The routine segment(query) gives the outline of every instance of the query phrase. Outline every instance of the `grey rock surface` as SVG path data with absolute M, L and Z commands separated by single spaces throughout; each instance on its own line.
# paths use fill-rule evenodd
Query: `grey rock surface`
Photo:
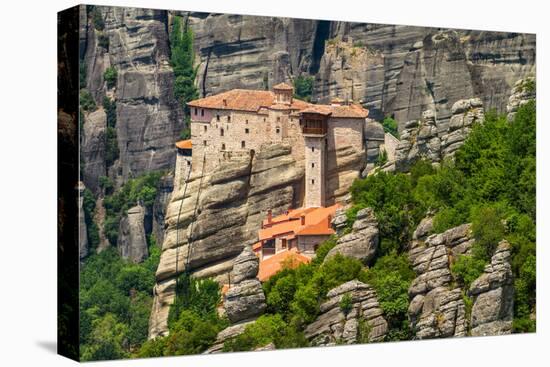
M 536 81 L 534 77 L 530 77 L 518 80 L 514 85 L 511 92 L 506 109 L 508 121 L 512 121 L 518 109 L 523 105 L 527 103 L 531 100 L 536 99 L 536 87 L 535 85 Z
M 218 333 L 216 340 L 212 346 L 206 350 L 203 354 L 212 354 L 219 353 L 223 351 L 224 343 L 229 340 L 236 337 L 244 332 L 247 326 L 254 323 L 254 321 L 244 321 L 230 326 Z
M 465 308 L 461 290 L 452 286 L 452 277 L 449 266 L 452 257 L 468 253 L 474 241 L 471 231 L 471 224 L 466 224 L 452 228 L 442 233 L 427 235 L 432 229 L 432 219 L 428 217 L 422 221 L 414 232 L 409 253 L 409 259 L 417 276 L 413 281 L 409 289 L 409 296 L 410 302 L 408 311 L 410 323 L 416 338 L 420 339 L 455 336 L 466 336 L 468 329 L 468 320 L 466 319 Z
M 510 334 L 512 330 L 513 310 L 514 293 L 512 269 L 510 264 L 511 252 L 511 245 L 506 241 L 501 241 L 492 257 L 490 262 L 485 268 L 484 273 L 472 283 L 468 293 L 472 296 L 474 301 L 471 316 L 471 335 L 476 336 L 495 335 Z
M 379 244 L 379 235 L 378 224 L 372 208 L 366 208 L 357 212 L 357 218 L 352 227 L 352 231 L 339 238 L 335 247 L 328 252 L 325 258 L 325 262 L 337 254 L 358 259 L 367 264 L 373 259 Z
M 82 136 L 81 146 L 80 150 L 82 162 L 82 171 L 84 184 L 97 195 L 100 191 L 99 184 L 99 177 L 106 175 L 105 148 L 106 130 L 107 126 L 106 121 L 106 115 L 102 107 L 93 112 L 84 114 L 84 121 L 81 132 Z
M 388 326 L 378 302 L 375 291 L 368 285 L 357 280 L 352 280 L 331 290 L 327 294 L 327 300 L 320 307 L 321 313 L 315 321 L 307 326 L 305 330 L 305 336 L 314 346 L 327 346 L 339 343 L 349 344 L 382 341 L 388 330 Z M 351 297 L 351 308 L 347 310 L 341 310 L 340 303 L 343 296 Z
M 137 205 L 127 210 L 127 215 L 121 219 L 117 246 L 120 254 L 125 259 L 127 259 L 135 263 L 140 263 L 148 257 L 148 248 L 145 233 L 144 223 L 145 213 L 144 207 L 140 205 Z
M 259 280 L 255 279 L 247 279 L 231 286 L 224 297 L 224 308 L 227 316 L 232 323 L 236 323 L 241 321 L 253 319 L 264 313 L 266 307 L 265 298 L 262 286 Z
M 81 260 L 85 258 L 88 254 L 89 250 L 88 241 L 87 226 L 86 224 L 85 213 L 83 209 L 83 195 L 85 188 L 84 184 L 81 182 L 79 182 L 78 189 L 78 211 L 79 209 L 78 216 L 78 228 L 79 238 L 78 236 L 79 244 L 79 256 Z

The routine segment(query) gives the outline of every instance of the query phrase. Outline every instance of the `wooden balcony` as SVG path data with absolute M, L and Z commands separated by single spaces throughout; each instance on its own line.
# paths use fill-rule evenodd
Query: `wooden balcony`
M 324 135 L 328 132 L 327 131 L 326 127 L 302 127 L 302 133 L 305 135 Z

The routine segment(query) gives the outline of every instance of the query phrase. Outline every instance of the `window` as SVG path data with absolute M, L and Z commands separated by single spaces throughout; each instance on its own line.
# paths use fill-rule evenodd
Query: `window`
M 248 124 L 248 119 L 244 122 L 247 124 Z
M 313 147 L 311 147 L 311 151 L 314 152 L 315 148 Z
M 204 109 L 201 109 L 201 116 L 204 116 Z
M 191 164 L 191 162 L 189 161 L 187 161 L 187 165 L 190 166 Z
M 224 136 L 224 130 L 222 127 L 220 130 L 220 136 Z
M 198 115 L 198 108 L 195 107 L 194 110 L 194 115 Z
M 246 147 L 245 141 L 241 141 L 241 148 L 245 148 L 245 145 Z
M 231 116 L 228 115 L 227 118 L 227 122 L 230 122 L 231 120 Z
M 279 134 L 280 133 L 280 129 L 278 126 L 276 129 L 276 133 Z
M 245 128 L 245 133 L 248 134 L 249 134 L 249 129 L 247 128 Z
M 277 117 L 277 122 L 280 122 L 280 116 Z
M 311 163 L 311 168 L 314 168 L 315 167 L 315 163 Z
M 264 116 L 263 121 L 264 122 L 266 122 L 266 118 Z
M 226 150 L 226 148 L 225 143 L 222 143 L 222 148 L 220 149 L 225 150 Z
M 312 186 L 313 185 L 315 184 L 315 180 L 313 178 L 311 181 Z
M 207 141 L 205 139 L 203 142 L 204 147 L 205 146 L 207 145 Z
M 204 128 L 204 132 L 207 132 L 207 127 L 205 124 Z
M 218 113 L 216 116 L 216 120 L 219 121 L 220 121 L 220 117 Z

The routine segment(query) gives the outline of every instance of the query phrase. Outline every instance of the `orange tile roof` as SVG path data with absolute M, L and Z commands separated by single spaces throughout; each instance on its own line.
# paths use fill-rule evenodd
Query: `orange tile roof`
M 260 242 L 255 243 L 252 247 L 252 251 L 253 249 L 254 251 L 260 249 L 261 249 L 262 245 L 262 243 Z
M 290 211 L 286 214 L 272 218 L 271 224 L 264 220 L 263 225 L 264 228 L 260 229 L 258 234 L 260 241 L 276 237 L 286 237 L 293 238 L 297 235 L 332 235 L 334 232 L 330 225 L 329 216 L 333 217 L 340 204 L 336 204 L 330 207 L 308 208 L 302 208 Z M 301 225 L 301 216 L 305 215 L 305 225 Z
M 308 264 L 311 260 L 310 258 L 299 253 L 296 248 L 291 248 L 293 249 L 281 251 L 265 260 L 261 261 L 260 260 L 258 276 L 259 280 L 263 282 L 267 280 L 281 270 L 283 266 L 287 266 L 291 268 L 295 268 L 302 264 Z
M 192 149 L 192 140 L 188 139 L 190 140 L 182 140 L 175 143 L 175 146 L 179 149 Z
M 294 88 L 288 84 L 283 82 L 278 84 L 274 86 L 273 85 L 273 89 L 284 90 L 293 90 Z
M 361 106 L 356 104 L 351 104 L 349 105 L 312 105 L 304 109 L 299 111 L 300 114 L 307 113 L 314 113 L 337 118 L 367 118 L 369 111 Z

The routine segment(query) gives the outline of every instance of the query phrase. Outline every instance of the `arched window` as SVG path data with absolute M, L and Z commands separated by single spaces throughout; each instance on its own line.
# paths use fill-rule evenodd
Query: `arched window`
M 311 151 L 314 152 L 315 148 L 313 147 L 311 147 Z
M 201 109 L 201 116 L 204 116 L 204 109 Z
M 216 121 L 220 121 L 220 116 L 218 113 L 216 116 Z
M 245 133 L 248 134 L 249 134 L 249 129 L 247 128 L 245 128 Z
M 241 148 L 245 148 L 246 146 L 245 141 L 241 141 Z
M 276 129 L 276 133 L 279 134 L 280 133 L 280 129 L 278 126 Z
M 204 128 L 204 132 L 207 132 L 207 127 L 205 124 Z
M 220 136 L 224 136 L 224 130 L 222 127 L 220 130 Z
M 311 181 L 312 186 L 313 185 L 315 184 L 315 180 L 313 178 Z
M 222 143 L 222 148 L 220 149 L 225 150 L 226 150 L 226 148 L 225 143 Z

